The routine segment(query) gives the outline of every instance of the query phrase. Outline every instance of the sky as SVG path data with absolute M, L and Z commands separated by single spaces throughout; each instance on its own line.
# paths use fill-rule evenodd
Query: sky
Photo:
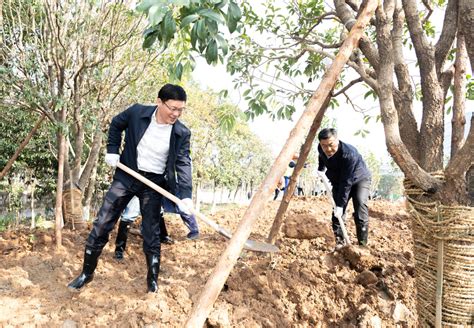
M 335 121 L 338 134 L 340 139 L 355 146 L 362 152 L 372 151 L 376 156 L 382 160 L 388 160 L 389 156 L 386 149 L 383 128 L 381 123 L 375 124 L 370 122 L 364 128 L 370 131 L 369 137 L 364 137 L 354 135 L 360 128 L 364 126 L 363 115 L 354 111 L 350 106 L 346 104 L 344 98 L 338 98 L 340 106 L 335 109 L 328 109 L 326 115 L 330 121 Z M 263 115 L 258 117 L 254 120 L 249 122 L 250 127 L 255 134 L 262 140 L 269 145 L 274 155 L 277 156 L 288 138 L 291 131 L 304 110 L 304 106 L 301 104 L 296 106 L 298 110 L 294 113 L 292 121 L 282 120 L 273 120 L 267 116 Z M 196 67 L 193 73 L 193 79 L 197 82 L 204 88 L 208 88 L 217 92 L 225 88 L 229 90 L 231 99 L 233 103 L 239 106 L 243 110 L 247 109 L 244 101 L 239 98 L 239 94 L 234 89 L 231 76 L 227 73 L 222 65 L 214 66 L 207 65 L 204 59 L 198 59 Z M 377 104 L 370 100 L 365 100 L 370 107 L 373 114 L 377 113 Z M 361 97 L 362 100 L 366 89 L 362 89 L 355 93 L 356 98 Z
M 356 146 L 362 154 L 366 155 L 370 152 L 374 154 L 378 160 L 385 164 L 391 161 L 385 143 L 385 137 L 382 123 L 372 119 L 368 124 L 364 123 L 364 114 L 355 111 L 351 105 L 347 104 L 343 96 L 338 97 L 339 106 L 334 109 L 328 108 L 326 115 L 330 122 L 334 122 L 337 129 L 340 140 Z M 297 111 L 293 114 L 293 121 L 274 121 L 267 116 L 262 115 L 249 122 L 252 131 L 270 146 L 274 156 L 278 155 L 287 140 L 292 129 L 304 110 L 303 104 L 295 104 Z M 199 58 L 192 77 L 204 88 L 208 88 L 218 92 L 224 89 L 229 90 L 231 101 L 243 110 L 247 109 L 245 101 L 241 99 L 238 91 L 234 87 L 231 76 L 227 73 L 223 65 L 211 66 L 206 63 L 204 59 Z M 380 113 L 378 101 L 369 97 L 365 100 L 364 95 L 368 90 L 360 85 L 356 85 L 349 90 L 351 101 L 367 109 L 366 114 L 375 116 Z M 415 53 L 404 49 L 404 54 L 414 81 L 419 81 L 419 70 Z M 467 120 L 466 135 L 469 128 L 470 116 L 473 110 L 474 101 L 466 101 Z M 420 121 L 422 111 L 421 102 L 414 102 L 414 115 Z M 433 21 L 443 21 L 443 12 L 438 9 L 433 14 Z M 354 134 L 362 128 L 371 132 L 365 137 Z M 447 115 L 445 123 L 447 130 L 446 134 L 450 135 L 450 123 L 451 117 Z M 314 81 L 313 85 L 315 90 L 321 81 Z M 445 144 L 449 144 L 449 139 L 446 137 Z M 439 36 L 439 31 L 437 31 L 436 40 Z M 345 76 L 350 79 L 349 72 Z M 469 67 L 467 72 L 472 72 Z

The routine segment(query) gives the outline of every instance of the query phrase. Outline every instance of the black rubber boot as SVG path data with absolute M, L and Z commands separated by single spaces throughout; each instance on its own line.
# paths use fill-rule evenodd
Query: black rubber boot
M 148 292 L 155 293 L 158 291 L 158 285 L 157 281 L 160 268 L 160 254 L 151 254 L 145 253 L 148 270 L 147 277 L 147 288 Z
M 362 246 L 366 246 L 368 242 L 368 225 L 366 225 L 361 227 L 357 226 L 356 228 L 356 232 L 358 241 L 358 244 Z
M 95 271 L 101 251 L 95 251 L 86 247 L 84 255 L 84 259 L 83 268 L 81 274 L 68 284 L 68 288 L 74 290 L 78 290 L 82 288 L 86 284 L 93 280 L 94 271 Z
M 115 244 L 115 249 L 114 258 L 118 260 L 123 260 L 127 241 L 129 226 L 130 228 L 130 222 L 128 222 L 120 221 L 116 239 Z

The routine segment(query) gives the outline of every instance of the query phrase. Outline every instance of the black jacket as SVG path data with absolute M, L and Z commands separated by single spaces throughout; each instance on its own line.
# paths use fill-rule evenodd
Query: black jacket
M 148 106 L 135 104 L 113 118 L 109 128 L 109 132 L 107 146 L 107 153 L 112 153 L 119 154 L 122 141 L 122 132 L 125 131 L 125 142 L 123 150 L 120 157 L 120 161 L 125 165 L 137 172 L 137 147 L 140 141 L 149 125 L 156 106 Z M 190 152 L 190 141 L 191 133 L 189 129 L 179 121 L 176 121 L 172 128 L 169 153 L 166 168 L 165 175 L 168 191 L 178 196 L 182 199 L 192 197 L 192 174 Z M 125 172 L 117 168 L 115 173 L 114 178 L 124 183 L 127 187 L 131 185 L 135 179 Z
M 333 187 L 333 197 L 337 206 L 342 207 L 346 206 L 349 199 L 350 192 L 353 185 L 363 180 L 371 178 L 371 174 L 366 165 L 362 157 L 359 153 L 356 148 L 339 140 L 339 146 L 337 151 L 332 157 L 328 158 L 324 153 L 320 145 L 318 145 L 319 161 L 318 166 L 318 170 L 321 171 L 326 167 L 327 168 L 326 175 L 330 181 Z

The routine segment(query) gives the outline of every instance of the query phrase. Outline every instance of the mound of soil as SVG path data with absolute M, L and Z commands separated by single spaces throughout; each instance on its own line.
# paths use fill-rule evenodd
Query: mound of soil
M 206 323 L 207 327 L 416 327 L 413 253 L 409 219 L 403 205 L 377 201 L 370 203 L 370 230 L 368 247 L 349 246 L 334 252 L 334 240 L 330 226 L 330 204 L 325 198 L 301 197 L 291 201 L 279 241 L 280 252 L 272 255 L 244 251 L 228 279 Z M 71 292 L 65 287 L 81 270 L 85 240 L 90 230 L 63 230 L 63 248 L 56 251 L 53 230 L 17 230 L 0 233 L 0 327 L 43 326 L 81 327 L 85 326 L 182 327 L 226 244 L 226 239 L 202 224 L 200 240 L 194 241 L 185 240 L 186 230 L 178 216 L 166 216 L 168 229 L 177 242 L 173 245 L 162 245 L 162 261 L 158 294 L 146 294 L 146 267 L 139 234 L 130 234 L 125 261 L 119 262 L 113 259 L 115 231 L 103 252 L 93 281 L 80 292 Z M 280 202 L 270 202 L 256 223 L 250 238 L 263 241 L 268 233 Z M 226 228 L 235 229 L 246 208 L 223 211 L 209 217 Z M 348 219 L 347 228 L 351 240 L 356 241 L 354 223 Z

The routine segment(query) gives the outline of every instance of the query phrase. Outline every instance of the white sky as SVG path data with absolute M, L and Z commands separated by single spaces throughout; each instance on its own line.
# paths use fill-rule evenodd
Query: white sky
M 334 109 L 328 109 L 326 115 L 330 122 L 334 120 L 340 139 L 357 147 L 361 153 L 373 152 L 381 162 L 388 162 L 390 157 L 386 149 L 384 132 L 382 123 L 372 119 L 368 124 L 364 124 L 363 114 L 356 112 L 351 105 L 347 104 L 344 96 L 336 97 L 340 105 Z M 304 109 L 302 104 L 296 105 L 297 111 L 293 116 L 293 121 L 273 121 L 268 117 L 263 115 L 249 123 L 252 130 L 265 142 L 270 146 L 275 156 L 280 152 L 286 141 L 291 130 L 301 115 Z M 204 87 L 217 91 L 224 89 L 229 90 L 232 101 L 243 110 L 247 109 L 245 101 L 240 98 L 239 90 L 234 90 L 233 79 L 225 70 L 224 65 L 210 66 L 200 57 L 193 73 L 193 78 Z M 379 102 L 371 97 L 364 99 L 364 94 L 369 90 L 357 84 L 349 90 L 351 101 L 371 111 L 365 113 L 375 117 L 379 112 Z M 419 72 L 415 52 L 403 53 L 406 59 L 414 81 L 419 81 Z M 432 20 L 442 22 L 444 13 L 438 9 L 434 12 Z M 418 120 L 421 116 L 421 102 L 415 102 L 415 115 Z M 365 137 L 354 135 L 362 127 L 371 133 Z M 474 101 L 466 101 L 466 112 L 472 112 Z M 446 117 L 446 125 L 450 130 L 450 117 Z M 320 81 L 314 81 L 312 86 L 316 89 Z M 470 114 L 467 121 L 466 132 L 468 132 Z M 348 72 L 346 76 L 348 82 L 350 77 Z M 436 40 L 439 36 L 439 31 L 437 31 Z M 466 72 L 471 72 L 470 67 Z M 446 139 L 445 144 L 450 142 Z
M 370 150 L 381 160 L 387 160 L 389 155 L 386 150 L 383 128 L 381 122 L 376 124 L 370 123 L 364 127 L 363 115 L 354 111 L 350 105 L 346 104 L 343 97 L 338 98 L 340 106 L 334 109 L 328 109 L 326 114 L 330 121 L 334 118 L 340 139 L 355 146 L 362 152 Z M 285 143 L 291 130 L 294 126 L 301 115 L 304 109 L 303 105 L 297 106 L 297 111 L 293 116 L 293 121 L 278 120 L 274 121 L 267 116 L 263 115 L 258 117 L 253 121 L 249 122 L 251 129 L 255 133 L 266 143 L 271 147 L 274 155 L 278 155 Z M 227 73 L 222 65 L 214 66 L 210 66 L 202 59 L 198 59 L 196 67 L 193 73 L 193 79 L 197 82 L 204 88 L 209 88 L 215 91 L 219 91 L 225 88 L 229 90 L 232 101 L 243 110 L 247 109 L 245 101 L 240 99 L 238 91 L 234 90 L 234 86 L 232 82 L 232 77 Z M 370 131 L 370 135 L 364 138 L 353 135 L 362 127 Z M 372 113 L 377 113 L 378 108 L 376 103 L 369 99 L 365 99 L 365 103 L 372 108 L 373 107 Z M 361 89 L 356 95 L 362 99 L 366 89 Z

